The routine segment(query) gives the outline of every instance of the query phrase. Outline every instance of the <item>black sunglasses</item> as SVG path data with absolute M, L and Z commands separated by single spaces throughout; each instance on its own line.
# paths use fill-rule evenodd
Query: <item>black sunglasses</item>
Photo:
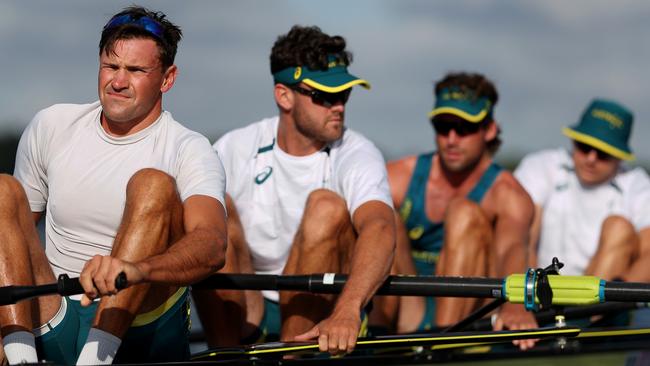
M 462 137 L 476 133 L 482 127 L 482 123 L 474 123 L 458 121 L 444 121 L 433 119 L 432 122 L 435 132 L 440 135 L 448 136 L 451 130 L 454 130 L 457 135 Z
M 587 144 L 576 141 L 574 141 L 574 145 L 577 150 L 586 155 L 590 153 L 592 150 L 596 152 L 598 161 L 599 160 L 608 160 L 615 159 L 613 156 L 605 152 Z
M 329 93 L 314 89 L 310 90 L 303 88 L 296 84 L 294 85 L 288 85 L 289 88 L 303 95 L 311 97 L 312 102 L 314 103 L 328 108 L 334 105 L 339 103 L 346 104 L 348 100 L 351 93 L 351 87 L 345 90 L 337 93 Z

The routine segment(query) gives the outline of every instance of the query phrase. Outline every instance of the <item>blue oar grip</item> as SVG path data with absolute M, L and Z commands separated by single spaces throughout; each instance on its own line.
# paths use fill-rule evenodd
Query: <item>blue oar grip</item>
M 525 292 L 524 301 L 524 305 L 527 311 L 537 311 L 537 306 L 535 302 L 536 292 L 536 286 L 537 274 L 535 270 L 530 267 L 526 273 L 524 288 Z

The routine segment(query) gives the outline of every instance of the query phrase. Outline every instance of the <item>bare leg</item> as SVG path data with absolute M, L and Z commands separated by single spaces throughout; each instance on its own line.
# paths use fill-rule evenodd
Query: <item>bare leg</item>
M 126 203 L 121 225 L 115 238 L 112 253 L 115 257 L 129 261 L 137 261 L 163 252 L 183 235 L 183 209 L 174 179 L 165 173 L 154 169 L 143 169 L 136 173 L 127 184 Z M 103 297 L 98 307 L 93 326 L 121 338 L 126 332 L 137 314 L 153 310 L 170 297 L 178 288 L 173 286 L 153 285 L 148 283 L 135 286 L 119 292 L 116 296 Z
M 606 280 L 611 280 L 622 277 L 630 267 L 638 248 L 638 237 L 632 224 L 627 220 L 620 216 L 611 216 L 603 221 L 601 228 L 601 234 L 598 249 L 592 258 L 584 274 L 597 276 Z
M 444 243 L 435 275 L 456 276 L 482 276 L 487 274 L 488 252 L 489 245 L 492 240 L 492 231 L 489 222 L 481 209 L 477 204 L 465 199 L 458 199 L 452 201 L 448 207 L 445 219 L 445 234 Z M 454 298 L 441 297 L 436 299 L 436 323 L 441 326 L 450 325 L 460 320 L 471 312 L 480 302 L 476 299 Z
M 34 221 L 25 193 L 20 183 L 11 176 L 2 174 L 0 178 L 0 251 L 0 286 L 15 285 L 29 285 L 51 283 L 56 281 L 39 240 Z M 29 301 L 22 301 L 15 305 L 0 307 L 0 329 L 2 337 L 15 331 L 30 331 L 34 328 L 50 320 L 59 308 L 61 301 L 60 295 L 42 297 Z
M 242 339 L 250 335 L 261 322 L 264 312 L 264 306 L 263 297 L 260 291 L 218 290 L 194 290 L 193 295 L 198 313 L 202 322 L 209 347 L 238 345 Z M 226 205 L 228 216 L 227 226 L 228 234 L 228 242 L 225 265 L 219 272 L 224 273 L 254 273 L 250 253 L 237 210 L 231 198 L 227 196 Z
M 398 297 L 399 301 L 397 328 L 397 333 L 404 333 L 416 331 L 424 316 L 426 308 L 425 297 L 417 296 L 403 296 Z M 396 225 L 396 244 L 395 261 L 398 274 L 409 275 L 416 275 L 417 271 L 412 258 L 411 250 L 411 246 L 406 227 L 397 213 L 395 213 Z
M 315 190 L 308 198 L 302 220 L 297 232 L 283 274 L 308 274 L 316 272 L 348 272 L 351 257 L 356 237 L 345 201 L 335 193 L 327 190 Z M 283 340 L 292 340 L 295 336 L 310 330 L 314 325 L 328 316 L 334 306 L 334 295 L 317 295 L 292 292 L 280 292 L 280 299 L 282 322 L 281 336 Z

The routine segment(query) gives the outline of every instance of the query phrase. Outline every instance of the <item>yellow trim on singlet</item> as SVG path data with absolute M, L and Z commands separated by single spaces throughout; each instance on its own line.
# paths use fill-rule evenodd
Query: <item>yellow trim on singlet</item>
M 135 327 L 147 325 L 157 320 L 177 303 L 180 298 L 184 295 L 187 290 L 187 287 L 181 287 L 162 304 L 156 308 L 146 313 L 141 314 L 137 315 L 133 322 L 131 326 Z

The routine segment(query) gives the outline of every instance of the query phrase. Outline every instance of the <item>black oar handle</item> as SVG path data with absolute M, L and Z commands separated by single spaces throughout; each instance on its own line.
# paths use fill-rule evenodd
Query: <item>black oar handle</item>
M 71 278 L 66 274 L 61 274 L 58 279 L 57 284 L 57 293 L 62 296 L 68 296 L 80 294 L 84 293 L 83 287 L 81 285 L 78 278 Z M 115 280 L 115 285 L 116 289 L 121 290 L 127 287 L 127 280 L 125 272 L 121 272 Z
M 20 301 L 39 296 L 58 294 L 62 296 L 68 296 L 81 294 L 85 293 L 81 285 L 78 278 L 69 278 L 65 273 L 58 277 L 57 283 L 33 286 L 10 286 L 0 287 L 0 306 L 14 304 Z M 126 274 L 123 272 L 116 277 L 115 286 L 119 290 L 126 288 L 127 282 Z

